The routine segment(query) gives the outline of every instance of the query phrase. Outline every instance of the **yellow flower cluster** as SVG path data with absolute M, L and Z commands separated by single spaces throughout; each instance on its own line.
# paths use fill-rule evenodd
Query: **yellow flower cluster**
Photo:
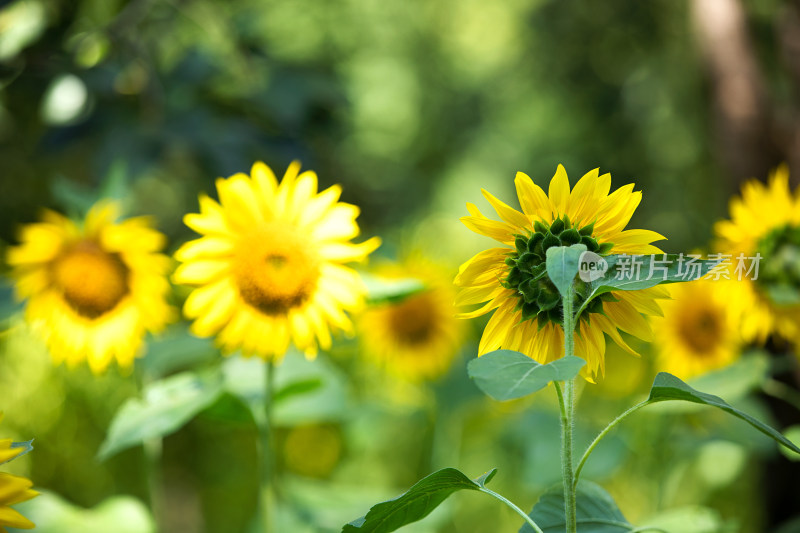
M 292 344 L 310 357 L 331 347 L 333 332 L 355 333 L 351 315 L 364 309 L 366 286 L 350 263 L 364 261 L 381 244 L 377 236 L 357 244 L 359 208 L 341 201 L 339 185 L 318 191 L 318 177 L 293 162 L 280 180 L 266 164 L 256 162 L 249 175 L 241 173 L 216 182 L 218 201 L 201 194 L 200 212 L 185 215 L 184 222 L 201 236 L 180 246 L 173 256 L 179 263 L 171 280 L 193 287 L 182 308 L 196 336 L 214 336 L 222 351 L 278 361 Z M 559 166 L 546 192 L 521 172 L 515 178 L 520 211 L 483 191 L 500 220 L 487 218 L 471 203 L 463 223 L 472 230 L 499 242 L 463 264 L 454 279 L 459 291 L 455 295 L 441 268 L 412 261 L 384 275 L 417 275 L 427 289 L 400 301 L 385 302 L 364 312 L 358 323 L 364 350 L 394 374 L 414 379 L 431 379 L 445 372 L 464 338 L 451 304 L 469 307 L 457 317 L 470 318 L 493 312 L 479 343 L 479 354 L 502 348 L 522 351 L 543 364 L 562 356 L 564 342 L 560 304 L 547 288 L 528 287 L 511 254 L 521 246 L 532 249 L 544 239 L 581 243 L 597 253 L 630 254 L 662 253 L 652 242 L 665 238 L 651 230 L 625 229 L 643 197 L 631 183 L 611 192 L 611 175 L 592 170 L 571 186 L 564 167 Z M 773 332 L 795 342 L 800 338 L 800 270 L 783 264 L 800 256 L 800 198 L 789 190 L 787 170 L 781 167 L 765 185 L 751 181 L 731 204 L 731 219 L 717 223 L 715 251 L 731 255 L 760 253 L 768 261 L 759 278 L 719 283 L 701 282 L 635 291 L 616 291 L 592 303 L 576 324 L 576 352 L 588 361 L 583 377 L 591 381 L 603 374 L 607 338 L 637 356 L 622 332 L 646 341 L 659 340 L 662 367 L 685 377 L 733 361 L 745 342 L 762 342 Z M 113 361 L 126 372 L 141 353 L 144 334 L 159 332 L 178 315 L 169 303 L 171 259 L 162 253 L 167 240 L 146 217 L 119 221 L 117 205 L 101 201 L 78 223 L 48 210 L 40 222 L 23 227 L 19 245 L 10 248 L 7 255 L 18 297 L 27 301 L 26 314 L 31 327 L 40 332 L 55 360 L 71 366 L 85 361 L 96 374 L 105 371 Z M 776 293 L 793 297 L 779 302 Z M 531 261 L 543 261 L 534 252 Z

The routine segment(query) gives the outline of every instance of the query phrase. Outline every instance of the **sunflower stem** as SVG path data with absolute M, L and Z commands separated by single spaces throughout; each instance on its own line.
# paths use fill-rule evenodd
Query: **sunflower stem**
M 564 491 L 566 533 L 577 533 L 576 508 L 576 489 L 574 481 L 573 464 L 573 441 L 574 395 L 575 382 L 574 378 L 565 382 L 565 389 L 563 395 L 559 385 L 555 381 L 561 413 L 562 476 Z M 574 355 L 574 319 L 573 304 L 574 292 L 570 289 L 569 294 L 562 299 L 563 305 L 564 355 L 568 357 Z
M 264 365 L 265 371 L 265 393 L 263 409 L 258 421 L 260 466 L 259 509 L 264 533 L 273 533 L 275 529 L 274 517 L 275 503 L 274 482 L 275 470 L 273 432 L 271 424 L 272 420 L 272 403 L 274 387 L 274 364 L 272 360 L 267 360 Z

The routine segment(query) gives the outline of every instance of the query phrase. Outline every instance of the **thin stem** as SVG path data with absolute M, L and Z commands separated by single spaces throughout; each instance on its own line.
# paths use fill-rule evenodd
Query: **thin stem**
M 534 522 L 532 518 L 516 505 L 512 502 L 501 495 L 485 487 L 481 487 L 479 490 L 494 497 L 504 503 L 524 518 L 527 523 L 531 526 L 536 533 L 543 533 L 542 529 Z
M 259 500 L 260 512 L 264 533 L 271 533 L 275 530 L 273 517 L 274 507 L 274 449 L 271 423 L 272 415 L 272 401 L 274 386 L 274 363 L 270 360 L 265 362 L 265 394 L 263 412 L 257 421 L 260 438 L 260 475 Z
M 163 441 L 161 437 L 153 437 L 144 440 L 142 444 L 144 453 L 145 463 L 145 471 L 147 478 L 149 502 L 152 514 L 156 525 L 160 527 L 163 522 L 163 502 L 164 492 L 162 471 L 161 466 L 163 447 Z M 137 383 L 139 395 L 144 398 L 147 389 L 153 381 L 151 374 L 144 369 L 138 375 Z
M 603 429 L 588 447 L 580 460 L 574 473 L 573 486 L 576 487 L 581 471 L 589 456 L 601 440 L 618 424 L 629 415 L 648 404 L 648 400 L 645 400 L 640 403 L 628 409 L 616 418 Z
M 150 504 L 155 523 L 159 526 L 163 525 L 163 479 L 161 469 L 163 442 L 160 437 L 155 437 L 144 440 L 143 445 L 146 463 Z
M 574 391 L 575 383 L 574 378 L 565 382 L 565 390 L 562 396 L 560 387 L 556 386 L 561 409 L 562 475 L 564 493 L 566 528 L 566 533 L 577 533 L 576 510 L 576 495 L 573 470 L 573 443 Z M 570 287 L 569 295 L 563 298 L 563 320 L 565 357 L 574 356 L 574 329 L 573 296 L 572 290 Z

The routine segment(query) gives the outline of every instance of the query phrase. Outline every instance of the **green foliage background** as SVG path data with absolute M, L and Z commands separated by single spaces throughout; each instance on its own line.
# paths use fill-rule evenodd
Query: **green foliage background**
M 543 186 L 562 162 L 573 180 L 596 166 L 612 173 L 614 187 L 634 181 L 645 197 L 631 224 L 668 235 L 667 252 L 679 252 L 705 246 L 743 176 L 733 172 L 716 116 L 716 83 L 693 24 L 692 2 L 669 0 L 615 2 L 539 0 L 340 1 L 287 0 L 17 0 L 0 3 L 0 249 L 15 241 L 18 225 L 35 220 L 42 205 L 76 215 L 101 194 L 122 198 L 129 214 L 151 214 L 174 248 L 191 235 L 181 216 L 196 209 L 198 191 L 213 193 L 213 179 L 249 169 L 254 160 L 263 160 L 279 172 L 294 158 L 318 172 L 322 187 L 341 182 L 344 200 L 360 206 L 363 234 L 384 236 L 383 256 L 394 257 L 408 246 L 432 250 L 454 267 L 486 244 L 458 224 L 466 201 L 478 201 L 481 187 L 514 204 L 513 177 L 521 169 Z M 337 416 L 287 423 L 279 429 L 279 442 L 305 442 L 309 459 L 338 445 L 335 467 L 305 470 L 283 452 L 280 463 L 293 504 L 291 531 L 334 531 L 382 498 L 394 496 L 437 467 L 456 466 L 473 476 L 499 466 L 493 487 L 526 506 L 557 479 L 557 420 L 549 393 L 507 405 L 488 402 L 466 378 L 465 362 L 475 354 L 480 324 L 472 324 L 472 334 L 448 377 L 430 387 L 399 384 L 360 363 L 353 341 L 342 341 L 330 357 L 336 375 L 346 376 L 347 407 Z M 676 506 L 703 504 L 711 508 L 708 531 L 754 531 L 790 518 L 797 504 L 783 484 L 765 498 L 766 466 L 779 460 L 770 442 L 715 413 L 697 412 L 689 415 L 645 414 L 599 450 L 586 476 L 605 483 L 632 522 Z M 52 368 L 42 347 L 25 329 L 5 289 L 0 357 L 0 408 L 7 413 L 0 435 L 35 439 L 36 450 L 12 466 L 75 506 L 94 507 L 115 494 L 149 501 L 142 448 L 132 448 L 102 463 L 95 458 L 115 410 L 136 391 L 136 376 L 91 376 L 86 369 Z M 242 401 L 228 394 L 164 443 L 163 531 L 246 532 L 256 507 L 255 429 Z M 741 2 L 754 57 L 758 60 L 766 93 L 776 109 L 794 110 L 797 92 L 776 29 L 787 8 L 777 0 Z M 591 440 L 594 420 L 610 418 L 636 394 L 644 394 L 655 372 L 647 356 L 640 362 L 611 351 L 607 383 L 586 389 L 579 444 Z M 412 532 L 516 531 L 520 521 L 506 510 L 469 493 L 449 503 Z M 761 151 L 760 177 L 789 156 L 776 144 Z M 179 327 L 169 351 L 202 352 Z M 735 401 L 772 419 L 763 400 L 742 393 Z M 304 441 L 290 438 L 295 426 L 324 428 Z

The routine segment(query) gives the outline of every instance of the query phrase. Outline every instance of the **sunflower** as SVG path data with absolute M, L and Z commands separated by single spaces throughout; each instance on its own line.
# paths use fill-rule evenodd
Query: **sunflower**
M 35 527 L 32 522 L 9 506 L 29 500 L 37 496 L 38 492 L 31 489 L 33 483 L 25 478 L 0 472 L 0 533 L 7 533 L 5 526 L 22 529 L 31 529 Z M 24 452 L 26 448 L 13 446 L 11 439 L 0 439 L 0 464 L 4 463 L 13 459 Z M 0 413 L 0 421 L 4 414 Z
M 788 169 L 782 165 L 772 173 L 767 185 L 753 179 L 743 186 L 741 197 L 733 198 L 730 203 L 730 219 L 717 222 L 715 228 L 717 251 L 730 257 L 729 280 L 721 280 L 729 294 L 729 304 L 741 323 L 741 333 L 746 341 L 763 343 L 769 335 L 775 333 L 784 338 L 797 341 L 800 334 L 800 199 L 790 191 Z M 752 267 L 756 254 L 760 254 L 758 278 L 754 271 L 746 272 Z M 736 272 L 736 267 L 745 266 L 740 272 Z
M 479 346 L 479 355 L 501 348 L 519 351 L 544 364 L 563 356 L 564 335 L 562 327 L 563 312 L 558 294 L 548 277 L 534 282 L 532 272 L 543 272 L 545 250 L 551 246 L 584 243 L 588 250 L 601 254 L 643 254 L 662 253 L 651 242 L 665 238 L 654 231 L 638 229 L 624 230 L 641 199 L 641 192 L 633 191 L 634 184 L 626 185 L 609 194 L 611 179 L 609 174 L 599 175 L 597 168 L 583 176 L 571 191 L 565 169 L 560 164 L 549 186 L 549 196 L 525 174 L 517 173 L 515 184 L 522 212 L 512 208 L 483 189 L 483 194 L 503 221 L 492 220 L 482 215 L 474 204 L 466 204 L 471 215 L 460 219 L 469 229 L 494 239 L 504 245 L 481 252 L 461 266 L 454 283 L 461 288 L 456 301 L 459 306 L 482 304 L 478 309 L 457 315 L 469 319 L 495 310 L 484 331 Z M 639 291 L 616 291 L 593 300 L 577 320 L 575 341 L 576 354 L 588 361 L 582 375 L 590 381 L 604 373 L 605 334 L 629 353 L 639 356 L 621 337 L 619 329 L 647 341 L 652 340 L 652 331 L 644 315 L 660 315 L 660 308 L 655 299 L 666 297 L 666 289 L 656 287 Z
M 341 191 L 338 184 L 317 193 L 317 175 L 310 170 L 299 174 L 300 164 L 293 161 L 279 184 L 270 167 L 258 161 L 252 166 L 251 176 L 241 173 L 216 181 L 219 203 L 204 195 L 200 196 L 200 214 L 189 214 L 184 217 L 185 224 L 204 236 L 183 245 L 174 255 L 182 263 L 173 275 L 176 282 L 196 286 L 185 302 L 184 312 L 193 321 L 192 332 L 201 337 L 217 335 L 217 343 L 226 354 L 239 349 L 246 356 L 257 355 L 265 359 L 281 359 L 291 343 L 312 358 L 319 347 L 330 348 L 332 328 L 352 334 L 352 324 L 345 311 L 355 311 L 362 305 L 365 288 L 358 274 L 344 263 L 364 260 L 381 244 L 377 236 L 359 244 L 349 242 L 360 233 L 357 223 L 358 207 L 338 201 Z
M 360 334 L 365 353 L 386 367 L 389 372 L 412 381 L 437 378 L 448 370 L 463 340 L 463 328 L 460 321 L 456 319 L 453 304 L 455 293 L 447 270 L 420 256 L 415 256 L 398 265 L 386 266 L 377 272 L 387 278 L 416 278 L 424 284 L 424 289 L 400 300 L 373 306 L 363 313 L 359 320 Z
M 42 222 L 23 226 L 19 245 L 8 249 L 7 260 L 12 269 L 17 297 L 27 300 L 26 317 L 43 336 L 56 364 L 64 361 L 71 366 L 86 360 L 94 374 L 102 373 L 114 359 L 123 370 L 130 369 L 137 355 L 146 331 L 159 332 L 173 317 L 174 311 L 164 300 L 170 289 L 166 276 L 171 260 L 158 252 L 165 246 L 165 236 L 152 228 L 148 219 L 140 217 L 116 222 L 118 209 L 115 203 L 102 202 L 91 207 L 82 226 L 52 211 L 45 211 Z
M 738 330 L 738 323 L 729 306 L 729 293 L 724 290 L 724 284 L 711 280 L 698 280 L 693 282 L 673 284 L 668 286 L 671 299 L 661 303 L 664 313 L 663 318 L 656 318 L 652 320 L 659 353 L 658 360 L 658 369 L 669 372 L 683 378 L 689 378 L 728 365 L 740 355 L 741 339 Z

